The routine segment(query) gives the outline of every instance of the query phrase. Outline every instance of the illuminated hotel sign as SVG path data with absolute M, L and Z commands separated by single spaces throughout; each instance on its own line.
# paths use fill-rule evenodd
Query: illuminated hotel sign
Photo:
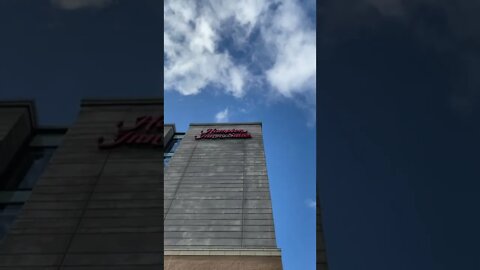
M 113 142 L 105 142 L 104 136 L 98 139 L 98 147 L 101 149 L 109 149 L 117 147 L 123 145 L 148 145 L 157 147 L 163 147 L 163 133 L 161 133 L 163 126 L 163 117 L 143 116 L 138 118 L 137 118 L 135 126 L 131 128 L 124 128 L 123 126 L 124 122 L 122 121 L 117 124 L 118 130 Z
M 202 130 L 199 136 L 195 136 L 195 140 L 214 139 L 245 139 L 252 138 L 251 134 L 248 131 L 240 129 L 230 129 L 226 130 L 216 129 L 207 129 L 206 133 Z

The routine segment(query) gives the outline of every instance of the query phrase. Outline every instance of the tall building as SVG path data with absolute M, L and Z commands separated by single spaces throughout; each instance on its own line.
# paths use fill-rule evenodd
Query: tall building
M 235 270 L 240 269 L 282 270 L 281 255 L 276 245 L 272 210 L 262 134 L 262 127 L 260 123 L 242 123 L 210 124 L 192 124 L 185 134 L 175 134 L 175 125 L 166 125 L 164 130 L 167 144 L 165 152 L 165 196 L 164 200 L 165 236 L 165 270 L 192 269 L 204 270 L 223 269 Z
M 147 270 L 160 269 L 179 270 L 225 269 L 282 270 L 280 251 L 276 245 L 268 178 L 265 162 L 261 123 L 191 124 L 187 133 L 177 133 L 173 125 L 163 125 L 163 100 L 147 99 L 143 100 L 83 100 L 78 115 L 72 126 L 62 128 L 38 126 L 34 102 L 0 102 L 0 269 L 19 270 L 100 270 Z
M 146 270 L 163 269 L 163 161 L 163 100 L 84 100 L 74 125 L 66 129 L 40 128 L 37 123 L 32 102 L 0 102 L 0 177 L 1 181 L 0 210 L 1 237 L 0 250 L 0 269 L 18 270 L 39 269 L 127 270 L 134 269 Z

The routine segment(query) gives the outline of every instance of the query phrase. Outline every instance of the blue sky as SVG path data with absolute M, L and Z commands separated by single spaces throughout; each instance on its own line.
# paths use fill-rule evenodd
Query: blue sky
M 480 219 L 478 214 L 480 183 L 479 157 L 480 145 L 480 106 L 480 30 L 480 1 L 380 0 L 325 0 L 319 2 L 318 33 L 319 41 L 317 45 L 319 56 L 317 71 L 321 78 L 318 85 L 318 161 L 318 181 L 330 269 L 368 269 L 372 270 L 435 269 L 480 269 L 479 249 L 480 233 Z
M 148 97 L 162 96 L 162 56 L 160 48 L 164 45 L 162 39 L 158 33 L 162 25 L 162 2 L 155 0 L 134 1 L 88 0 L 41 0 L 35 1 L 21 0 L 19 1 L 0 1 L 0 99 L 35 99 L 39 114 L 40 122 L 45 125 L 68 125 L 74 121 L 78 112 L 81 98 Z
M 165 118 L 167 123 L 175 123 L 178 131 L 186 131 L 189 123 L 200 122 L 216 122 L 216 114 L 227 107 L 229 112 L 228 122 L 245 122 L 259 121 L 263 122 L 264 141 L 274 214 L 274 219 L 278 245 L 282 250 L 283 262 L 285 269 L 315 269 L 315 207 L 312 203 L 315 199 L 315 129 L 306 125 L 305 115 L 294 105 L 286 102 L 273 104 L 265 106 L 256 106 L 248 112 L 240 112 L 243 105 L 242 101 L 226 95 L 219 96 L 206 91 L 193 97 L 189 96 L 183 96 L 176 92 L 166 92 L 165 97 Z
M 329 269 L 480 269 L 478 250 L 480 219 L 477 214 L 480 203 L 479 137 L 480 41 L 479 1 L 383 0 L 318 0 L 318 29 L 314 27 L 316 1 L 242 1 L 240 6 L 226 6 L 214 1 L 216 9 L 205 9 L 200 12 L 190 12 L 195 4 L 185 1 L 183 20 L 170 22 L 170 28 L 187 37 L 173 36 L 166 48 L 159 30 L 164 22 L 163 5 L 159 0 L 19 0 L 0 2 L 0 99 L 35 98 L 41 125 L 70 125 L 76 118 L 81 97 L 161 97 L 164 82 L 167 120 L 176 123 L 180 130 L 185 130 L 188 122 L 225 120 L 234 121 L 263 121 L 269 174 L 271 179 L 278 239 L 287 269 L 313 269 L 314 255 L 313 211 L 306 206 L 314 195 L 314 110 L 318 108 L 318 185 L 323 217 Z M 191 35 L 192 25 L 202 28 L 201 35 Z M 314 86 L 316 71 L 320 76 L 318 92 Z M 317 51 L 319 60 L 316 68 L 311 65 Z M 318 33 L 319 43 L 315 44 L 314 31 Z M 229 5 L 235 1 L 221 1 Z M 166 61 L 162 67 L 162 55 Z
M 315 270 L 315 141 L 316 47 L 315 24 L 315 1 L 287 1 L 165 1 L 164 10 L 165 25 L 164 40 L 164 53 L 165 121 L 175 123 L 178 131 L 185 131 L 191 122 L 262 122 L 268 171 L 270 180 L 276 232 L 278 245 L 282 250 L 284 270 L 302 269 Z
M 173 1 L 186 5 L 182 9 L 186 16 L 196 15 L 189 20 L 175 23 L 175 16 L 163 20 L 161 0 L 132 1 L 128 0 L 22 0 L 0 2 L 0 99 L 35 99 L 41 125 L 69 126 L 76 119 L 81 98 L 162 97 L 162 82 L 165 87 L 165 121 L 175 122 L 179 130 L 186 130 L 188 122 L 241 121 L 262 121 L 271 187 L 278 242 L 283 251 L 285 270 L 314 269 L 315 255 L 315 211 L 312 206 L 315 195 L 315 116 L 315 34 L 314 1 L 304 1 L 302 5 L 295 1 L 212 1 L 217 17 L 200 5 L 201 13 L 190 12 L 192 7 L 198 8 L 193 1 Z M 166 28 L 185 35 L 173 36 L 165 44 L 159 32 L 163 21 Z M 162 76 L 161 47 L 165 60 L 165 81 Z M 193 26 L 198 26 L 201 31 L 194 31 Z M 170 8 L 167 1 L 164 9 Z M 183 40 L 190 43 L 178 44 Z

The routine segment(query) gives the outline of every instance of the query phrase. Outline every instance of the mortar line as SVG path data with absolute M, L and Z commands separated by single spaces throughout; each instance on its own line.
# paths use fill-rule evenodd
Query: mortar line
M 176 187 L 170 203 L 164 216 L 164 221 L 165 221 L 168 214 L 174 201 L 175 200 L 180 186 L 188 168 L 194 152 L 195 152 L 196 149 L 198 144 L 198 140 L 197 142 L 196 140 L 193 148 L 192 151 L 189 156 L 184 170 L 183 171 L 178 183 Z M 164 182 L 165 184 L 165 180 L 164 178 Z
M 243 180 L 242 197 L 242 210 L 241 231 L 241 246 L 243 249 L 244 245 L 244 233 L 245 227 L 244 223 L 245 217 L 244 213 L 245 211 L 245 185 L 246 181 L 245 177 L 246 173 L 246 151 L 247 151 L 246 147 L 246 143 L 244 140 L 243 145 L 244 146 L 243 153 L 243 172 L 242 176 Z
M 84 206 L 82 210 L 77 223 L 71 237 L 70 238 L 68 242 L 66 250 L 63 255 L 61 259 L 60 263 L 57 270 L 61 270 L 65 261 L 66 256 L 68 253 L 71 247 L 73 240 L 76 235 L 84 216 L 89 204 L 92 197 L 94 193 L 98 183 L 102 175 L 107 162 L 111 152 L 111 150 L 109 150 L 102 165 L 101 169 L 99 173 L 96 178 L 95 182 L 93 183 L 93 187 L 87 198 Z

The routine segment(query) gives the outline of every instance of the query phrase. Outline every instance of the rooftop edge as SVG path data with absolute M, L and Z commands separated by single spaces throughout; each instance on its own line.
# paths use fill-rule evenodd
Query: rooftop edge
M 30 118 L 31 124 L 33 129 L 37 128 L 38 122 L 37 109 L 36 111 L 35 101 L 32 99 L 26 99 L 24 100 L 0 100 L 0 108 L 3 107 L 26 107 L 29 111 Z
M 83 107 L 94 106 L 103 106 L 112 105 L 116 106 L 127 105 L 161 105 L 165 104 L 163 98 L 123 98 L 107 99 L 109 98 L 101 99 L 92 99 L 86 98 L 88 99 L 82 99 L 81 102 L 81 106 Z
M 217 126 L 222 125 L 226 126 L 235 125 L 258 125 L 262 126 L 262 122 L 230 122 L 226 123 L 190 123 L 189 126 Z

